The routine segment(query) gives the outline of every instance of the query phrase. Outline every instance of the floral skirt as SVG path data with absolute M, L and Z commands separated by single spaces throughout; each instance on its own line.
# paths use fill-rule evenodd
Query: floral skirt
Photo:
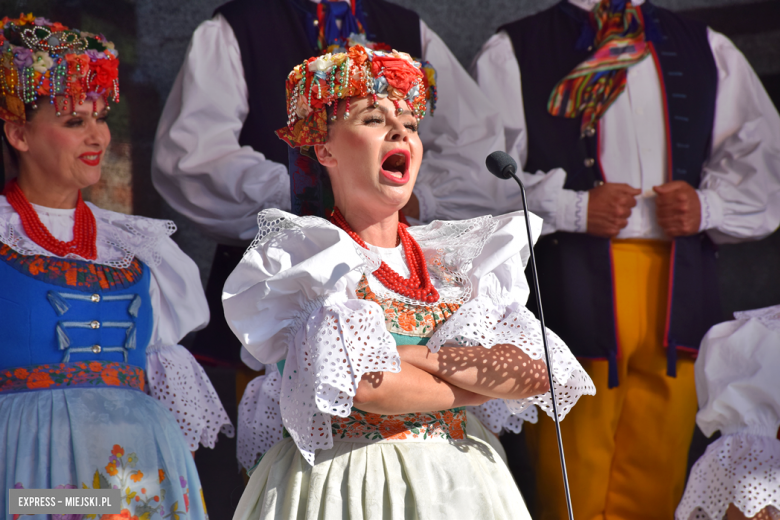
M 15 393 L 0 393 L 0 509 L 2 519 L 7 509 L 8 488 L 42 489 L 65 488 L 113 488 L 122 490 L 122 514 L 97 516 L 101 520 L 149 520 L 160 519 L 199 520 L 207 518 L 201 487 L 194 461 L 179 427 L 169 411 L 153 398 L 137 390 L 101 387 L 39 390 Z M 81 515 L 52 515 L 53 520 L 81 520 Z M 48 515 L 30 515 L 22 518 L 45 519 Z
M 343 436 L 334 434 L 333 449 L 317 452 L 314 467 L 307 464 L 291 438 L 285 438 L 266 453 L 253 472 L 235 513 L 234 520 L 286 519 L 307 520 L 393 520 L 447 518 L 461 518 L 475 520 L 531 520 L 525 504 L 504 461 L 488 443 L 469 435 L 456 439 L 444 439 L 442 435 L 424 436 L 392 431 L 389 439 L 373 440 L 348 434 Z

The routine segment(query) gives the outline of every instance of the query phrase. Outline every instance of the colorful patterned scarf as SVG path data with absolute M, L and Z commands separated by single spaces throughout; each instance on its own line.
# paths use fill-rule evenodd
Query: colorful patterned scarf
M 627 81 L 627 69 L 643 60 L 651 52 L 645 38 L 644 20 L 639 9 L 628 0 L 602 0 L 592 14 L 597 31 L 594 43 L 595 51 L 589 58 L 577 66 L 555 86 L 548 102 L 548 112 L 554 116 L 573 118 L 582 115 L 581 127 L 583 131 L 595 124 L 623 91 Z

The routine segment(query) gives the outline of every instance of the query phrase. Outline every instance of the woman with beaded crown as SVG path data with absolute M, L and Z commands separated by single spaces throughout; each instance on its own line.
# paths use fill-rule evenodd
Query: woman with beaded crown
M 293 207 L 317 216 L 299 217 L 276 209 L 259 213 L 260 233 L 224 286 L 223 300 L 227 321 L 250 355 L 263 363 L 280 365 L 281 377 L 276 379 L 282 422 L 289 437 L 275 444 L 257 463 L 234 518 L 354 518 L 377 519 L 426 518 L 530 518 L 505 464 L 488 444 L 464 434 L 465 406 L 490 405 L 507 420 L 535 403 L 550 414 L 551 398 L 546 380 L 539 324 L 524 305 L 529 292 L 522 270 L 529 254 L 522 213 L 409 227 L 399 221 L 399 212 L 411 195 L 423 152 L 416 128 L 426 112 L 429 77 L 406 53 L 373 51 L 356 44 L 346 52 L 311 58 L 291 71 L 287 81 L 288 125 L 276 133 L 290 145 Z M 564 415 L 582 394 L 593 394 L 593 384 L 559 338 L 549 332 L 555 361 L 554 373 L 560 413 Z M 541 221 L 531 215 L 537 236 Z
M 213 447 L 219 431 L 232 435 L 232 426 L 203 370 L 178 342 L 189 332 L 206 325 L 208 312 L 196 265 L 169 238 L 175 229 L 174 223 L 110 212 L 83 201 L 80 191 L 100 180 L 102 159 L 111 138 L 107 120 L 109 101 L 118 102 L 118 55 L 113 44 L 102 36 L 80 31 L 30 15 L 4 20 L 0 40 L 0 117 L 4 122 L 4 137 L 18 167 L 18 177 L 7 183 L 0 198 L 0 313 L 0 470 L 0 511 L 6 512 L 7 489 L 96 488 L 121 490 L 122 518 L 207 519 L 200 483 L 191 453 L 201 444 Z

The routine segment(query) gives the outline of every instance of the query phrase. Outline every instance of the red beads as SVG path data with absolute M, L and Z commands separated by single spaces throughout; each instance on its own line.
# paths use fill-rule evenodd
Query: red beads
M 58 256 L 64 257 L 71 253 L 86 259 L 93 260 L 97 259 L 96 242 L 96 220 L 91 210 L 84 202 L 79 191 L 74 220 L 73 239 L 69 242 L 63 242 L 54 238 L 44 225 L 20 188 L 16 180 L 12 180 L 6 187 L 4 193 L 9 203 L 19 215 L 26 234 L 35 243 Z
M 384 286 L 392 291 L 407 297 L 428 303 L 436 303 L 439 298 L 438 292 L 432 284 L 423 253 L 419 245 L 408 232 L 405 224 L 398 223 L 398 235 L 404 251 L 411 275 L 407 280 L 394 271 L 383 261 L 380 266 L 373 274 Z M 330 221 L 344 231 L 363 248 L 368 249 L 366 244 L 350 227 L 338 208 L 334 208 Z

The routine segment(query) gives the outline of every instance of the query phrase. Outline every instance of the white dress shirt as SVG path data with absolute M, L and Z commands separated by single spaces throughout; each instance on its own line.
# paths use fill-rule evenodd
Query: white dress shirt
M 718 244 L 762 238 L 772 233 L 780 223 L 780 117 L 753 70 L 739 50 L 724 35 L 708 29 L 708 38 L 717 67 L 718 85 L 710 157 L 703 166 L 701 183 L 697 191 L 702 207 L 701 231 L 706 231 Z M 652 187 L 665 183 L 668 178 L 666 141 L 662 95 L 658 72 L 650 57 L 629 68 L 626 88 L 601 119 L 600 157 L 607 182 L 624 183 L 642 190 L 625 227 L 616 238 L 668 239 L 655 219 L 655 197 Z M 500 107 L 506 141 L 504 149 L 524 166 L 527 160 L 528 142 L 521 87 L 521 72 L 509 37 L 503 30 L 488 40 L 472 65 L 472 73 L 487 96 Z M 547 172 L 524 172 L 523 177 L 528 186 L 529 209 L 544 218 L 544 234 L 558 231 L 583 232 L 587 230 L 588 193 L 563 189 L 567 174 L 559 168 Z M 568 0 L 579 8 L 590 10 L 599 2 L 589 0 Z M 634 5 L 642 4 L 644 0 L 634 0 Z
M 759 515 L 762 510 L 780 509 L 780 441 L 777 436 L 780 425 L 780 380 L 777 376 L 780 356 L 780 304 L 772 307 L 734 313 L 735 320 L 714 325 L 704 336 L 695 365 L 696 390 L 699 406 L 696 422 L 707 437 L 720 430 L 721 436 L 710 444 L 691 470 L 684 494 L 675 514 L 677 520 L 722 519 L 732 507 L 739 510 L 745 518 L 777 518 L 771 514 Z
M 242 244 L 252 239 L 257 231 L 256 215 L 260 210 L 270 208 L 290 209 L 289 179 L 286 165 L 267 160 L 262 151 L 239 145 L 238 138 L 249 110 L 247 88 L 238 44 L 230 25 L 220 14 L 198 26 L 194 34 L 183 65 L 172 88 L 158 126 L 153 157 L 152 178 L 156 188 L 172 207 L 195 222 L 204 231 L 222 243 Z M 414 191 L 420 202 L 420 221 L 425 222 L 435 219 L 463 219 L 494 212 L 501 213 L 520 207 L 519 198 L 497 203 L 504 195 L 504 185 L 487 173 L 484 161 L 489 152 L 502 148 L 505 141 L 499 111 L 485 96 L 438 36 L 420 21 L 422 58 L 433 65 L 437 73 L 438 100 L 435 115 L 426 117 L 420 125 L 420 134 L 425 150 L 422 166 Z M 476 182 L 488 184 L 475 193 Z

